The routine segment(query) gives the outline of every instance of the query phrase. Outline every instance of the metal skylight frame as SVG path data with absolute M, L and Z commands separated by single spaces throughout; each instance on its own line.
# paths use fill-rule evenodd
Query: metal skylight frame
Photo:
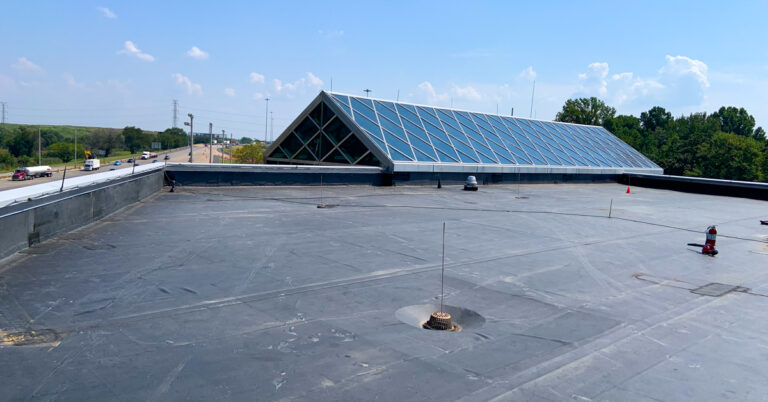
M 270 155 L 320 102 L 324 102 L 336 116 L 389 171 L 528 172 L 563 173 L 602 173 L 633 172 L 662 174 L 661 168 L 602 127 L 565 123 L 444 108 L 353 95 L 337 92 L 321 92 L 266 152 Z M 361 118 L 366 119 L 362 122 L 378 129 L 378 133 L 369 133 L 356 121 Z M 449 133 L 444 118 L 451 117 L 450 123 L 456 135 Z M 269 162 L 295 162 L 291 160 L 270 158 Z M 353 106 L 353 99 L 366 108 L 358 112 L 359 106 Z M 304 164 L 328 164 L 311 161 L 295 161 Z M 467 152 L 462 152 L 455 142 L 460 141 Z M 382 119 L 387 119 L 386 125 L 399 133 L 394 133 L 383 124 Z M 406 147 L 411 155 L 400 155 Z M 479 161 L 474 163 L 462 161 L 468 158 Z M 376 117 L 376 121 L 371 121 L 365 113 Z M 397 158 L 392 157 L 392 152 L 398 152 Z M 355 162 L 363 161 L 366 153 Z M 297 151 L 309 146 L 309 141 Z M 532 163 L 521 160 L 522 155 Z M 563 165 L 551 164 L 548 159 Z M 444 162 L 455 158 L 457 162 Z M 412 113 L 418 122 L 409 117 Z M 528 145 L 520 143 L 524 138 Z M 536 163 L 539 158 L 544 163 Z M 531 155 L 534 150 L 538 155 Z

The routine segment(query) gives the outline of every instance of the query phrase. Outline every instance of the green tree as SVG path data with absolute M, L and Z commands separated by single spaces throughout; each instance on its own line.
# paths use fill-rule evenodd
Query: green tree
M 5 168 L 3 169 L 13 168 L 17 166 L 17 162 L 15 158 L 10 154 L 10 152 L 4 149 L 0 149 L 0 167 Z
M 14 131 L 6 140 L 8 149 L 12 155 L 16 157 L 23 156 L 32 156 L 36 148 L 37 134 L 27 127 L 19 126 Z
M 241 146 L 236 149 L 233 154 L 233 157 L 237 163 L 250 164 L 258 164 L 263 163 L 264 146 L 259 142 L 255 143 Z
M 150 139 L 148 135 L 144 133 L 141 129 L 133 126 L 129 126 L 122 129 L 122 134 L 124 141 L 125 145 L 131 153 L 135 153 L 139 150 L 144 148 L 148 148 L 150 141 Z
M 727 133 L 733 133 L 744 136 L 752 136 L 755 124 L 755 119 L 744 108 L 728 107 L 722 107 L 717 111 L 711 115 L 720 121 L 720 130 Z
M 253 139 L 252 139 L 248 137 L 242 137 L 239 141 L 240 144 L 244 144 L 245 145 L 250 144 L 254 142 Z
M 651 133 L 656 131 L 658 128 L 665 129 L 674 120 L 671 114 L 663 108 L 656 105 L 647 112 L 642 112 L 640 116 L 640 121 L 644 130 Z
M 614 108 L 606 105 L 605 102 L 595 97 L 587 98 L 568 99 L 565 103 L 561 112 L 557 113 L 555 121 L 592 125 L 602 125 L 606 119 L 613 118 L 616 112 Z
M 53 157 L 60 158 L 64 163 L 71 161 L 74 157 L 74 151 L 75 147 L 73 143 L 69 142 L 59 142 L 50 145 L 46 150 L 47 155 Z M 84 150 L 82 145 L 78 144 L 77 149 L 78 147 L 77 154 L 79 159 L 84 158 Z
M 50 145 L 46 150 L 47 151 L 47 155 L 59 158 L 64 162 L 68 162 L 73 159 L 74 155 L 74 144 L 65 142 L 59 142 Z
M 761 127 L 757 127 L 754 132 L 752 137 L 757 140 L 760 141 L 764 142 L 768 141 L 765 130 Z
M 108 130 L 99 128 L 91 133 L 89 139 L 89 145 L 93 148 L 92 150 L 95 155 L 98 155 L 96 151 L 100 150 L 104 151 L 104 156 L 108 157 L 111 153 L 114 150 L 122 148 L 124 145 L 122 134 L 118 133 L 110 133 Z
M 764 144 L 752 138 L 732 133 L 718 132 L 708 141 L 700 145 L 698 152 L 700 162 L 692 174 L 713 178 L 754 181 L 762 179 L 763 161 L 763 152 Z

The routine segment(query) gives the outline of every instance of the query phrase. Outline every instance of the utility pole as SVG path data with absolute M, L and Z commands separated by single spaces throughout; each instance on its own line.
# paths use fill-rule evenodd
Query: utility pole
M 234 152 L 233 145 L 233 133 L 230 133 L 230 164 L 234 163 L 233 162 L 233 156 Z
M 38 128 L 38 166 L 42 165 L 41 164 L 41 130 L 39 126 Z
M 222 134 L 220 147 L 221 153 L 221 158 L 220 163 L 223 164 L 224 162 L 224 142 L 226 137 L 224 128 L 223 130 L 222 128 Z
M 272 112 L 270 112 L 270 121 L 271 119 L 270 126 L 270 134 L 269 138 L 270 142 L 270 144 L 273 138 L 274 126 L 274 118 Z
M 209 133 L 210 137 L 209 152 L 209 164 L 212 163 L 212 157 L 213 139 L 212 126 L 213 126 L 211 122 L 209 122 Z
M 178 107 L 178 101 L 174 99 L 173 102 L 173 126 L 171 127 L 175 128 L 177 127 L 177 123 Z
M 5 128 L 6 118 L 6 107 L 7 103 L 5 102 L 0 102 L 0 105 L 2 109 L 2 113 L 0 115 L 0 121 L 3 127 L 3 129 Z
M 75 129 L 74 144 L 74 165 L 76 169 L 77 163 L 77 129 Z
M 265 136 L 264 138 L 266 143 L 267 140 L 268 128 L 269 118 L 268 120 L 269 114 L 269 106 L 268 108 L 270 98 L 268 97 L 265 98 L 266 104 L 265 123 Z
M 192 113 L 188 113 L 188 117 L 190 118 L 190 122 L 184 122 L 184 125 L 190 127 L 190 132 L 189 147 L 190 145 L 189 162 L 192 163 L 193 161 L 193 121 L 194 117 Z

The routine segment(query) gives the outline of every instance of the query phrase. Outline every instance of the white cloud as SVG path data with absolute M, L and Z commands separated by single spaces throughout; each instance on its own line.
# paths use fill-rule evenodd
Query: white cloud
M 235 90 L 232 88 L 225 88 L 224 92 L 225 94 L 226 95 L 231 97 L 235 96 Z
M 62 76 L 66 83 L 70 86 L 74 87 L 81 88 L 85 87 L 85 84 L 76 81 L 74 77 L 69 73 L 63 73 Z
M 536 79 L 537 75 L 536 71 L 535 71 L 531 65 L 523 70 L 518 74 L 518 78 L 525 80 L 531 81 Z
M 253 73 L 250 73 L 250 82 L 253 83 L 264 83 L 265 81 L 265 76 L 261 74 L 255 72 L 251 72 Z
M 201 60 L 208 59 L 209 55 L 208 52 L 203 51 L 196 46 L 191 47 L 186 53 L 188 56 L 197 59 Z
M 253 99 L 255 100 L 259 100 L 263 98 L 264 98 L 264 94 L 260 92 L 256 92 L 253 96 Z
M 417 86 L 418 90 L 424 95 L 425 95 L 428 103 L 431 104 L 441 103 L 446 101 L 450 99 L 450 96 L 446 93 L 438 93 L 433 86 L 429 81 L 424 81 Z
M 21 71 L 41 72 L 45 71 L 40 66 L 32 62 L 25 57 L 21 57 L 11 66 L 14 68 Z
M 279 79 L 273 79 L 273 85 L 275 90 L 279 93 L 283 92 L 292 93 L 302 89 L 313 87 L 319 87 L 323 85 L 323 81 L 321 80 L 311 72 L 308 72 L 306 76 L 299 79 L 293 82 L 284 82 Z
M 321 30 L 323 29 L 317 31 L 319 35 L 329 39 L 336 38 L 338 38 L 344 35 L 344 31 L 342 30 Z
M 461 87 L 454 85 L 451 90 L 451 93 L 457 98 L 464 99 L 472 101 L 479 101 L 482 97 L 475 88 L 470 85 L 464 86 L 466 87 Z
M 609 69 L 608 63 L 602 62 L 597 62 L 589 64 L 587 73 L 578 74 L 579 84 L 583 91 L 587 93 L 596 93 L 603 98 L 607 93 L 607 83 L 606 79 L 608 75 Z
M 116 19 L 117 17 L 117 15 L 112 11 L 108 8 L 104 7 L 97 7 L 97 11 L 98 9 L 104 16 L 105 17 L 111 19 Z
M 179 73 L 175 73 L 177 74 L 172 74 L 172 78 L 174 78 L 176 82 L 177 86 L 185 88 L 188 94 L 195 94 L 202 95 L 202 89 L 201 85 L 194 83 L 187 77 Z
M 321 80 L 316 76 L 310 72 L 307 73 L 310 85 L 315 86 L 321 86 L 323 85 L 323 81 Z
M 118 54 L 126 54 L 134 56 L 145 61 L 152 62 L 156 59 L 153 56 L 143 52 L 139 49 L 136 46 L 132 41 L 125 41 L 124 48 L 119 51 L 118 50 Z
M 593 63 L 588 66 L 587 72 L 578 75 L 579 83 L 575 96 L 598 96 L 615 106 L 629 106 L 646 107 L 660 105 L 667 107 L 693 106 L 701 104 L 705 96 L 705 91 L 709 86 L 708 67 L 704 62 L 683 56 L 674 56 L 666 55 L 666 62 L 657 72 L 656 76 L 649 78 L 643 78 L 631 72 L 625 72 L 609 75 L 609 65 L 605 63 Z

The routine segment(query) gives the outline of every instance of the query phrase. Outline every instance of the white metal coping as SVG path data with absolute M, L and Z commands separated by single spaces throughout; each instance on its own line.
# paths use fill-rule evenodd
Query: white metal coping
M 32 185 L 1 191 L 0 192 L 0 207 L 2 207 L 19 202 L 24 202 L 33 199 L 52 194 L 59 193 L 62 188 L 62 180 L 55 180 L 39 184 Z M 69 190 L 94 184 L 106 182 L 120 178 L 127 177 L 132 175 L 132 168 L 125 168 L 112 171 L 108 171 L 69 178 L 65 178 L 63 190 Z M 151 163 L 134 167 L 136 173 L 158 170 L 164 167 L 164 163 Z

